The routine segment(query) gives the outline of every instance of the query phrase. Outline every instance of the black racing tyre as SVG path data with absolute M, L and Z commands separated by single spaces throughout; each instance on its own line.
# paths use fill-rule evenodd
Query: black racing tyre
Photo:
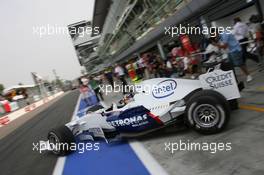
M 51 130 L 48 134 L 48 138 L 50 145 L 52 149 L 52 152 L 57 155 L 62 156 L 69 154 L 71 151 L 70 146 L 71 148 L 71 145 L 75 144 L 75 138 L 72 132 L 69 128 L 64 125 L 57 128 Z
M 227 124 L 229 120 L 230 116 L 230 110 L 228 102 L 225 98 L 224 96 L 217 92 L 212 90 L 203 90 L 194 94 L 188 101 L 186 106 L 185 117 L 185 121 L 187 125 L 199 132 L 205 134 L 213 134 L 222 131 Z

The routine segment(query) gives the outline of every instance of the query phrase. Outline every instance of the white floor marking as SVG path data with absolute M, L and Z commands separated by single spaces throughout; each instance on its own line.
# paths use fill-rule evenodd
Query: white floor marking
M 62 175 L 63 173 L 64 166 L 66 159 L 65 155 L 64 157 L 60 157 L 58 158 L 53 171 L 52 175 Z M 73 113 L 72 119 L 70 120 L 73 120 L 76 116 L 78 111 L 79 105 L 80 107 L 81 96 L 79 96 L 77 103 L 75 107 L 75 109 Z
M 141 143 L 135 140 L 129 142 L 130 145 L 138 157 L 142 162 L 145 166 L 151 175 L 168 175 L 168 174 L 158 162 L 153 157 L 145 148 Z
M 66 159 L 66 157 L 59 157 L 57 160 L 55 167 L 53 171 L 52 175 L 62 175 L 63 173 L 64 166 Z

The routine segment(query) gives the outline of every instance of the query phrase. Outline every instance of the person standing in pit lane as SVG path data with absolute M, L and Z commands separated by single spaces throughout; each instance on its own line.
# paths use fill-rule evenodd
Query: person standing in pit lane
M 165 74 L 166 77 L 171 77 L 171 76 L 173 73 L 173 68 L 171 60 L 171 56 L 168 56 L 166 62 L 165 60 L 166 73 L 165 71 L 166 76 Z
M 264 59 L 263 61 L 264 49 L 264 25 L 262 19 L 259 15 L 252 15 L 249 20 L 250 24 L 250 26 L 249 28 L 252 39 L 254 39 L 256 44 L 256 53 L 259 57 L 259 61 L 262 62 L 258 65 L 261 66 L 262 66 Z
M 237 18 L 234 18 L 234 23 L 233 30 L 232 32 L 235 37 L 239 42 L 241 45 L 242 52 L 243 56 L 243 61 L 246 62 L 246 59 L 250 59 L 256 62 L 257 63 L 259 63 L 259 59 L 257 55 L 252 54 L 247 51 L 248 43 L 244 43 L 248 41 L 249 31 L 249 26 L 247 24 L 243 23 L 239 17 L 235 17 Z
M 118 79 L 122 82 L 123 94 L 127 93 L 126 92 L 126 88 L 125 88 L 127 85 L 127 81 L 125 79 L 125 72 L 124 68 L 119 65 L 120 64 L 115 64 L 115 67 L 114 72 Z
M 109 67 L 105 70 L 104 74 L 108 82 L 112 87 L 113 89 L 114 87 L 114 83 L 112 69 L 113 68 Z
M 145 72 L 144 70 L 145 77 L 143 78 L 148 79 L 150 79 L 150 73 L 151 69 L 150 64 L 150 53 L 145 53 L 147 54 L 143 54 L 143 58 L 145 66 Z
M 138 71 L 137 75 L 138 74 L 140 79 L 143 79 L 144 77 L 145 70 L 146 66 L 144 60 L 143 56 L 142 58 L 141 56 L 137 61 L 138 67 L 137 71 Z
M 246 81 L 249 82 L 253 80 L 252 76 L 250 75 L 246 65 L 244 61 L 243 62 L 243 57 L 242 50 L 239 43 L 235 38 L 233 34 L 225 32 L 224 32 L 220 34 L 217 32 L 211 32 L 217 35 L 210 37 L 215 38 L 215 41 L 211 43 L 221 49 L 228 49 L 228 58 L 231 64 L 235 67 L 239 67 L 246 76 Z
M 158 69 L 159 67 L 159 63 L 157 59 L 157 55 L 156 54 L 152 54 L 150 58 L 150 63 L 151 73 L 153 77 L 154 75 L 154 78 L 158 78 L 159 77 L 159 73 Z

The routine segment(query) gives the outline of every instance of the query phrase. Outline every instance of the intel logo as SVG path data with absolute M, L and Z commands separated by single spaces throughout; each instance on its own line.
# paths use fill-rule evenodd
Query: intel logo
M 174 90 L 176 89 L 177 85 L 176 81 L 171 79 L 167 79 L 169 80 L 165 80 L 161 82 L 153 88 L 153 89 L 152 93 L 153 97 L 158 98 L 164 98 L 169 96 L 173 94 L 174 94 Z

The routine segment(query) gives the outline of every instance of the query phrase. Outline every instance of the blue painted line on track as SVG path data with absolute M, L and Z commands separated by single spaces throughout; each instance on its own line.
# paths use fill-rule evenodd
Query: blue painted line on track
M 148 175 L 150 174 L 146 168 L 130 146 L 126 141 L 108 144 L 102 140 L 103 141 L 87 142 L 83 143 L 89 143 L 93 144 L 95 143 L 99 143 L 99 150 L 95 151 L 96 150 L 87 150 L 82 153 L 75 152 L 67 157 L 64 166 L 63 175 L 80 175 L 84 174 L 95 175 Z M 86 114 L 84 112 L 87 107 L 86 103 L 81 99 L 79 109 L 77 114 L 79 118 Z

